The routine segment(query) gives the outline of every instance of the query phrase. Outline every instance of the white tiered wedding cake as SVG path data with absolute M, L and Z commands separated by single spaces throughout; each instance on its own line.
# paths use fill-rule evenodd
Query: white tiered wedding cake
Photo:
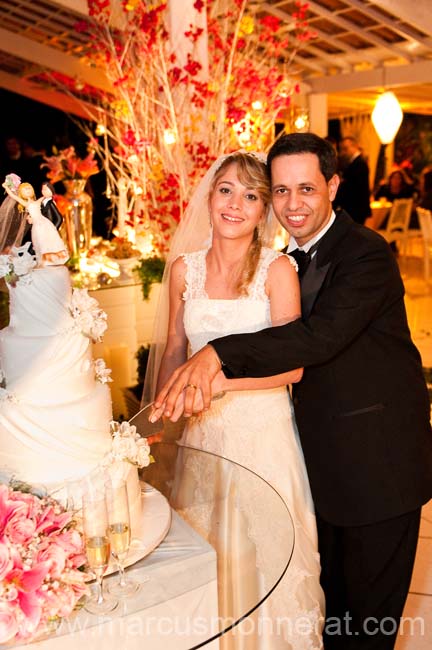
M 133 512 L 139 500 L 139 486 L 136 467 L 129 463 L 123 463 L 113 456 L 110 426 L 112 419 L 111 395 L 107 383 L 109 372 L 102 360 L 93 361 L 91 340 L 100 340 L 107 326 L 105 313 L 99 309 L 97 301 L 89 296 L 86 290 L 72 289 L 69 271 L 64 265 L 34 268 L 34 260 L 27 252 L 28 244 L 7 255 L 0 255 L 0 277 L 5 275 L 10 297 L 10 325 L 0 331 L 0 473 L 34 485 L 42 485 L 50 493 L 66 494 L 73 491 L 75 497 L 83 487 L 86 479 L 108 476 L 110 471 L 126 479 Z

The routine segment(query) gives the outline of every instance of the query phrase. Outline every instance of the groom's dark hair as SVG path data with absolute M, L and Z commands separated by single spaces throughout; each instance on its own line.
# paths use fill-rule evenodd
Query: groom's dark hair
M 326 140 L 312 133 L 290 133 L 282 136 L 276 140 L 270 149 L 267 156 L 267 164 L 268 172 L 271 181 L 271 165 L 274 158 L 283 155 L 289 155 L 306 153 L 310 153 L 314 154 L 318 157 L 320 170 L 327 182 L 333 177 L 337 170 L 337 157 L 333 146 Z

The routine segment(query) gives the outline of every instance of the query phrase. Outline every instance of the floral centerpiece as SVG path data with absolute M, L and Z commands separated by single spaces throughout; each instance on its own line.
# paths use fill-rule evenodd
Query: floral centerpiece
M 40 166 L 48 168 L 47 178 L 53 183 L 65 180 L 77 180 L 82 179 L 87 180 L 90 176 L 99 172 L 98 164 L 94 157 L 96 151 L 90 140 L 87 147 L 88 153 L 86 157 L 80 158 L 77 154 L 74 145 L 59 151 L 53 146 L 54 155 L 44 157 L 45 162 Z
M 60 618 L 70 615 L 80 599 L 88 591 L 85 583 L 87 576 L 82 570 L 85 564 L 83 537 L 78 529 L 72 513 L 50 497 L 42 497 L 29 491 L 20 483 L 0 484 L 0 644 L 12 641 L 30 641 L 50 630 L 51 625 Z
M 140 251 L 134 247 L 132 243 L 127 238 L 121 237 L 115 237 L 111 242 L 111 246 L 106 253 L 108 257 L 116 260 L 123 259 L 128 259 L 135 258 L 140 256 Z

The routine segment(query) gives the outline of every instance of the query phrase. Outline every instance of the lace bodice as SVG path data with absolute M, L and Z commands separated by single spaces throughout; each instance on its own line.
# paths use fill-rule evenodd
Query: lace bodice
M 268 248 L 263 248 L 255 275 L 248 289 L 248 295 L 233 299 L 210 299 L 205 291 L 206 275 L 206 260 L 207 250 L 202 250 L 182 256 L 186 264 L 186 286 L 183 296 L 185 303 L 184 322 L 186 334 L 189 341 L 192 354 L 202 348 L 208 341 L 228 334 L 252 332 L 271 326 L 270 302 L 265 290 L 265 284 L 269 267 L 272 262 L 283 254 Z M 296 261 L 289 257 L 294 266 Z

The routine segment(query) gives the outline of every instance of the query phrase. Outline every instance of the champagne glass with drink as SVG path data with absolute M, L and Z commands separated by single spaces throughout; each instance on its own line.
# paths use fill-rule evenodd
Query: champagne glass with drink
M 131 538 L 131 528 L 127 485 L 125 481 L 114 479 L 106 483 L 106 497 L 108 512 L 108 533 L 111 550 L 111 554 L 116 563 L 118 571 L 118 580 L 110 582 L 108 589 L 110 593 L 116 596 L 129 596 L 135 593 L 139 587 L 139 583 L 125 576 L 125 563 L 129 551 Z
M 84 606 L 87 611 L 94 614 L 103 615 L 115 609 L 119 602 L 112 597 L 104 595 L 103 578 L 108 566 L 110 557 L 110 543 L 108 531 L 108 517 L 107 504 L 104 492 L 91 490 L 85 493 L 82 500 L 83 528 L 87 561 L 88 565 L 96 577 L 96 590 L 87 600 Z

